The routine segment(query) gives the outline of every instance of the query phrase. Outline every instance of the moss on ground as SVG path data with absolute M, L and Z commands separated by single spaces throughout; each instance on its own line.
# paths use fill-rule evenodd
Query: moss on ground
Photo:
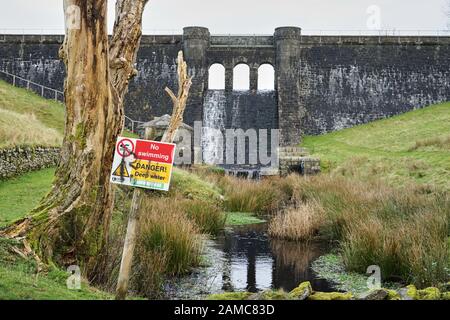
M 210 300 L 294 300 L 298 299 L 303 300 L 402 300 L 401 294 L 395 290 L 387 289 L 384 288 L 372 291 L 370 295 L 362 296 L 356 295 L 351 292 L 318 292 L 313 290 L 309 281 L 302 283 L 295 289 L 288 293 L 282 290 L 267 290 L 259 293 L 239 292 L 229 292 L 211 295 L 206 298 Z M 413 285 L 411 285 L 401 290 L 406 290 L 405 300 L 446 300 L 450 299 L 450 292 L 442 292 L 437 288 L 432 287 L 421 290 L 417 290 Z
M 313 291 L 311 284 L 309 281 L 308 281 L 301 283 L 298 287 L 294 288 L 289 294 L 292 298 L 300 299 L 304 299 L 310 295 Z
M 325 279 L 333 284 L 333 287 L 340 291 L 347 292 L 351 292 L 357 295 L 362 294 L 368 291 L 367 282 L 367 276 L 359 273 L 351 272 L 347 272 L 342 258 L 338 253 L 332 253 L 320 257 L 312 263 L 312 268 L 319 278 Z M 396 290 L 400 288 L 400 284 L 388 282 L 383 282 L 382 286 L 388 289 L 392 289 Z
M 438 288 L 434 287 L 430 287 L 420 290 L 418 290 L 414 285 L 410 285 L 406 287 L 406 294 L 410 299 L 415 300 L 447 300 L 449 292 L 441 292 Z
M 316 292 L 307 298 L 309 299 L 307 300 L 351 300 L 354 298 L 352 293 L 329 292 Z
M 229 212 L 227 213 L 226 214 L 227 218 L 226 219 L 226 225 L 231 226 L 247 225 L 263 223 L 266 222 L 266 221 L 254 216 L 252 213 L 234 212 Z
M 225 293 L 209 295 L 206 299 L 209 300 L 245 300 L 252 295 L 252 293 L 246 292 L 227 292 Z

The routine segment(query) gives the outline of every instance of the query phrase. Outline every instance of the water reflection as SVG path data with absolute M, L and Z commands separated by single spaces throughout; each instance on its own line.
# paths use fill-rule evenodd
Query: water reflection
M 282 289 L 286 291 L 290 291 L 304 281 L 310 281 L 315 290 L 327 292 L 334 290 L 326 280 L 318 279 L 310 267 L 312 262 L 320 256 L 329 252 L 328 246 L 323 244 L 313 242 L 309 243 L 303 243 L 278 240 L 269 238 L 267 234 L 267 225 L 260 224 L 243 227 L 238 227 L 226 231 L 216 240 L 207 242 L 206 255 L 207 267 L 200 268 L 188 277 L 177 279 L 166 285 L 167 298 L 174 299 L 197 299 L 213 293 L 240 291 L 256 292 L 269 289 Z
M 302 243 L 272 239 L 268 237 L 266 232 L 267 226 L 263 224 L 236 228 L 225 233 L 217 242 L 217 247 L 223 250 L 225 259 L 222 277 L 222 291 L 244 291 L 255 292 L 268 289 L 282 289 L 290 291 L 303 281 L 310 281 L 315 289 L 322 291 L 333 291 L 330 286 L 324 279 L 316 279 L 315 275 L 310 266 L 313 261 L 328 251 L 328 247 L 318 243 Z

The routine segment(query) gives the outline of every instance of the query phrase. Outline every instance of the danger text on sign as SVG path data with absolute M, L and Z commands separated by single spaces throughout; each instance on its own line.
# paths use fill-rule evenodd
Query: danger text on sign
M 111 182 L 126 185 L 151 189 L 162 190 L 168 191 L 169 187 L 174 158 L 175 146 L 174 144 L 145 140 L 119 137 L 116 147 L 111 177 Z

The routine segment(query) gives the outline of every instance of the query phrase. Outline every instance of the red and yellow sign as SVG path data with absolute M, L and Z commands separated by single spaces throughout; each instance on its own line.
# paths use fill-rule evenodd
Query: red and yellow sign
M 119 137 L 116 146 L 111 178 L 111 182 L 114 183 L 150 189 L 163 190 L 168 191 L 170 183 L 175 151 L 175 144 L 165 143 L 138 139 L 124 138 Z

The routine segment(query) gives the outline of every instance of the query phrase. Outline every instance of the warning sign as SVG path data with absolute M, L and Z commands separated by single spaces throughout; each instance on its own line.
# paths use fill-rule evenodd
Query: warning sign
M 126 167 L 125 162 L 123 162 L 113 171 L 112 175 L 118 177 L 129 177 L 129 172 L 128 174 L 127 165 Z
M 116 145 L 111 177 L 111 182 L 114 183 L 144 188 L 168 191 L 170 183 L 172 169 L 174 160 L 175 144 L 137 139 L 119 137 Z

